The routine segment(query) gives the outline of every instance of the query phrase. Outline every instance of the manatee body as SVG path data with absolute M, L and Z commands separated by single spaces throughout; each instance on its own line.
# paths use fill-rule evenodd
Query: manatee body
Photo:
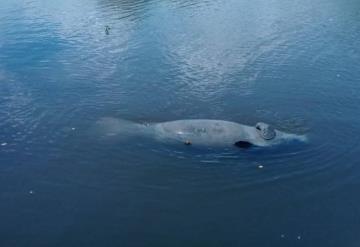
M 102 127 L 107 130 L 107 135 L 114 135 L 131 136 L 138 135 L 145 136 L 156 139 L 157 141 L 169 143 L 181 143 L 196 146 L 229 146 L 248 147 L 252 145 L 262 147 L 269 146 L 291 141 L 305 141 L 307 137 L 299 135 L 286 133 L 274 129 L 270 126 L 264 123 L 259 123 L 254 126 L 243 125 L 233 122 L 220 120 L 200 119 L 178 120 L 158 123 L 144 124 L 140 124 L 125 120 L 110 118 L 102 119 Z
M 152 126 L 155 138 L 162 141 L 181 142 L 201 146 L 227 146 L 236 145 L 241 147 L 245 147 L 249 144 L 257 146 L 268 146 L 282 143 L 283 142 L 294 140 L 305 141 L 305 137 L 293 134 L 286 133 L 272 129 L 269 125 L 262 123 L 258 123 L 255 127 L 239 124 L 234 122 L 219 120 L 197 119 L 195 120 L 181 120 L 159 123 L 155 124 Z
M 153 127 L 156 138 L 163 141 L 184 142 L 189 142 L 193 145 L 212 146 L 225 146 L 232 145 L 241 140 L 249 142 L 254 140 L 255 142 L 256 136 L 251 127 L 231 122 L 219 120 L 178 120 L 167 122 L 154 124 Z

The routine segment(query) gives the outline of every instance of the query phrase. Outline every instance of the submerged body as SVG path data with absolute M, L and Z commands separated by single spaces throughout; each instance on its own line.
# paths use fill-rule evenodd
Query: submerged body
M 189 142 L 193 145 L 210 146 L 224 146 L 233 145 L 239 141 L 248 141 L 246 142 L 256 141 L 256 137 L 251 129 L 253 127 L 237 124 L 237 123 L 219 120 L 201 120 L 180 120 L 161 123 L 154 124 L 152 127 L 154 130 L 155 136 L 158 140 L 174 142 Z
M 161 141 L 182 142 L 189 142 L 193 145 L 206 146 L 227 146 L 236 145 L 240 146 L 242 145 L 246 146 L 246 143 L 257 146 L 268 146 L 278 144 L 285 141 L 296 140 L 304 141 L 306 137 L 293 134 L 286 133 L 276 130 L 272 130 L 274 134 L 265 133 L 264 129 L 260 129 L 259 125 L 269 128 L 267 124 L 260 123 L 254 127 L 240 124 L 234 122 L 219 120 L 197 119 L 195 120 L 180 120 L 154 124 L 152 127 L 156 138 Z
M 244 125 L 233 122 L 221 120 L 199 119 L 179 120 L 166 122 L 147 124 L 140 124 L 125 120 L 110 118 L 105 118 L 98 122 L 106 133 L 107 136 L 120 135 L 126 137 L 139 135 L 149 137 L 161 142 L 172 143 L 180 143 L 197 146 L 231 146 L 235 145 L 241 147 L 247 147 L 252 145 L 262 147 L 274 145 L 290 141 L 305 141 L 307 137 L 299 135 L 286 133 L 274 129 L 270 126 L 264 123 L 259 123 L 255 126 Z

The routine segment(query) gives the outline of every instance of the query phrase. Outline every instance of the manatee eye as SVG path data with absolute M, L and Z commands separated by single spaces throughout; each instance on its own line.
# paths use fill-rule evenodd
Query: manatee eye
M 260 126 L 258 124 L 256 127 L 257 130 L 261 130 Z

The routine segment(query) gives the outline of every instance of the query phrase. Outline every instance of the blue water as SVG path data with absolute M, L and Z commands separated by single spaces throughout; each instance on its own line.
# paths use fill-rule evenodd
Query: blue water
M 323 246 L 360 247 L 360 164 L 360 5 L 358 0 L 222 0 L 137 0 L 66 0 L 58 1 L 36 0 L 1 0 L 0 7 L 0 246 L 228 246 Z M 98 138 L 93 130 L 94 122 L 103 117 L 121 118 L 141 122 L 154 122 L 194 118 L 222 119 L 252 125 L 260 121 L 266 122 L 283 131 L 307 135 L 310 141 L 305 145 L 257 150 L 198 150 L 186 147 L 167 146 L 156 141 L 135 139 L 124 142 L 113 138 L 107 140 Z M 104 32 L 106 24 L 111 28 L 108 35 Z

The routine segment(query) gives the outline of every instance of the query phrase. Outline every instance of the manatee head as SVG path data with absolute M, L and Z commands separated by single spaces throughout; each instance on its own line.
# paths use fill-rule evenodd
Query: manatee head
M 270 125 L 262 122 L 260 122 L 256 124 L 254 128 L 252 144 L 254 145 L 261 146 L 268 146 L 280 144 L 286 142 L 294 142 L 292 141 L 299 142 L 306 142 L 307 139 L 306 136 L 302 135 L 287 133 L 277 130 Z
M 268 124 L 261 122 L 260 122 L 255 125 L 255 127 L 257 132 L 260 136 L 261 137 L 265 140 L 271 140 L 275 138 L 276 136 L 276 132 L 274 128 Z

